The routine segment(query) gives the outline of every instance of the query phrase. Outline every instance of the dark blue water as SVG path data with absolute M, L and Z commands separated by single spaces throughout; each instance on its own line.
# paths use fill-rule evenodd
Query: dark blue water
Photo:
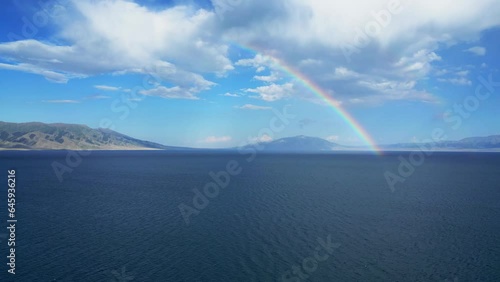
M 309 155 L 259 155 L 249 163 L 243 155 L 222 153 L 116 152 L 92 152 L 59 181 L 52 167 L 53 161 L 70 167 L 66 160 L 67 152 L 5 152 L 0 152 L 0 255 L 2 259 L 0 281 L 307 281 L 444 281 L 500 281 L 500 154 L 437 153 L 427 158 L 404 183 L 397 183 L 395 193 L 390 190 L 384 177 L 385 170 L 397 171 L 400 152 L 379 156 L 359 154 Z M 6 226 L 7 171 L 10 167 L 16 169 L 17 184 L 16 279 L 7 274 L 7 244 L 1 235 Z M 242 173 L 230 177 L 229 184 L 215 196 L 199 203 L 204 208 L 191 215 L 188 226 L 180 213 L 179 204 L 193 207 L 193 189 L 201 189 L 212 180 L 208 172 L 225 170 L 231 160 L 237 162 Z M 330 241 L 329 254 L 319 243 Z M 312 259 L 319 254 L 323 261 Z

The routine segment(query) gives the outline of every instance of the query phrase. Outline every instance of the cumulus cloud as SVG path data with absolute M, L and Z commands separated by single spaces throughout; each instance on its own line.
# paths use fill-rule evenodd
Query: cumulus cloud
M 360 71 L 355 71 L 343 66 L 335 68 L 332 72 L 323 75 L 325 85 L 335 90 L 335 99 L 340 100 L 339 103 L 346 104 L 369 104 L 374 105 L 383 103 L 388 101 L 407 100 L 434 103 L 439 101 L 433 94 L 418 88 L 418 81 L 428 76 L 432 71 L 432 62 L 440 61 L 441 57 L 434 52 L 423 49 L 402 57 L 396 61 L 382 68 L 367 69 Z
M 212 73 L 221 75 L 234 68 L 227 56 L 227 47 L 215 33 L 206 31 L 215 30 L 216 18 L 214 12 L 184 5 L 179 5 L 159 10 L 152 10 L 130 1 L 121 0 L 107 1 L 96 1 L 84 0 L 71 2 L 66 17 L 60 17 L 55 23 L 59 30 L 53 41 L 21 40 L 12 42 L 0 43 L 0 57 L 9 61 L 1 64 L 0 68 L 5 68 L 39 74 L 54 82 L 64 82 L 74 77 L 84 77 L 109 73 L 121 74 L 130 72 L 135 73 L 150 73 L 171 83 L 184 87 L 188 86 L 204 89 L 211 84 L 198 73 Z
M 372 27 L 379 32 L 372 32 L 371 39 L 386 47 L 403 42 L 418 47 L 412 50 L 422 49 L 422 44 L 432 44 L 440 41 L 467 40 L 477 38 L 480 31 L 500 23 L 497 15 L 500 9 L 495 0 L 487 0 L 479 2 L 471 0 L 463 0 L 459 4 L 446 1 L 435 2 L 431 0 L 413 1 L 362 0 L 350 2 L 345 1 L 303 0 L 275 1 L 255 0 L 235 6 L 223 19 L 224 24 L 236 32 L 247 28 L 250 32 L 240 33 L 239 40 L 255 42 L 278 42 L 284 40 L 299 42 L 306 46 L 311 43 L 333 47 L 339 47 L 355 41 L 358 30 L 365 32 Z M 428 28 L 430 24 L 434 25 L 432 29 Z M 458 13 L 462 17 L 455 17 Z
M 265 82 L 271 83 L 276 81 L 280 79 L 280 76 L 275 72 L 271 72 L 271 74 L 262 76 L 254 76 L 254 79 Z
M 256 69 L 258 71 L 256 72 L 261 72 L 265 70 L 273 63 L 271 57 L 262 54 L 258 54 L 254 56 L 256 57 L 251 58 L 241 59 L 236 62 L 235 65 L 238 66 L 252 67 Z
M 131 1 L 121 0 L 103 1 L 73 0 L 66 10 L 68 14 L 57 19 L 54 23 L 55 34 L 43 41 L 27 40 L 0 43 L 0 68 L 41 75 L 53 82 L 64 83 L 71 79 L 112 73 L 117 75 L 130 73 L 149 75 L 159 80 L 144 94 L 168 98 L 197 99 L 198 94 L 211 88 L 216 84 L 207 79 L 231 75 L 235 67 L 251 67 L 255 69 L 254 79 L 264 85 L 245 90 L 256 98 L 268 101 L 277 101 L 300 93 L 296 91 L 292 80 L 275 65 L 277 61 L 291 67 L 329 93 L 335 93 L 335 99 L 343 103 L 376 103 L 407 99 L 428 102 L 433 100 L 433 95 L 421 87 L 419 82 L 427 79 L 441 59 L 440 50 L 464 42 L 471 44 L 479 39 L 482 31 L 500 25 L 500 6 L 496 0 L 464 0 L 459 2 L 422 0 L 415 1 L 360 0 L 356 1 L 298 0 L 262 0 L 242 1 L 212 0 L 214 9 L 196 7 L 190 0 L 182 4 L 173 4 L 166 8 L 151 9 Z M 260 54 L 248 58 L 242 57 L 233 64 L 229 56 L 229 48 L 234 45 L 250 46 Z M 463 50 L 481 56 L 486 54 L 485 47 L 476 46 Z M 442 77 L 452 83 L 466 83 L 465 76 Z
M 271 54 L 295 68 L 326 91 L 335 92 L 335 98 L 344 102 L 355 101 L 359 102 L 375 100 L 381 102 L 402 99 L 430 101 L 433 95 L 422 88 L 418 82 L 427 79 L 435 64 L 442 60 L 438 50 L 463 42 L 472 42 L 479 39 L 482 31 L 500 25 L 500 7 L 495 0 L 476 1 L 466 0 L 456 3 L 445 1 L 437 2 L 429 0 L 415 1 L 401 1 L 396 13 L 389 12 L 389 5 L 395 1 L 380 0 L 340 1 L 306 0 L 274 1 L 254 0 L 243 3 L 234 7 L 222 20 L 227 36 L 246 46 L 250 46 L 264 54 Z M 250 66 L 262 71 L 269 68 L 269 60 L 262 55 L 238 61 L 235 65 L 242 66 Z M 380 87 L 385 84 L 397 86 L 404 85 L 402 94 L 398 94 L 396 89 Z M 356 51 L 347 60 L 345 53 L 347 47 L 355 47 Z M 366 83 L 359 84 L 354 80 L 361 77 Z M 369 29 L 375 27 L 376 32 L 368 33 Z M 405 85 L 413 85 L 410 90 Z
M 260 86 L 252 89 L 247 89 L 244 91 L 248 92 L 258 94 L 250 97 L 259 99 L 270 102 L 280 100 L 291 96 L 294 91 L 292 83 L 287 83 L 283 84 L 273 84 L 264 86 Z

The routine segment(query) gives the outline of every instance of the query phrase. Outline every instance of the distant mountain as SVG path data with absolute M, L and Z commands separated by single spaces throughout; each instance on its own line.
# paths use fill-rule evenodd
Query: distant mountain
M 500 135 L 492 135 L 494 136 L 482 137 L 471 137 L 463 139 L 456 141 L 442 141 L 434 143 L 404 143 L 379 146 L 382 148 L 387 150 L 394 149 L 411 149 L 428 148 L 432 148 L 436 150 L 481 150 L 500 149 Z
M 284 138 L 268 142 L 262 142 L 245 146 L 242 150 L 257 147 L 260 151 L 269 152 L 316 152 L 343 151 L 347 150 L 351 151 L 362 150 L 368 150 L 368 147 L 358 146 L 344 146 L 320 138 L 303 136 L 297 136 Z M 386 145 L 381 145 L 382 150 L 421 150 L 421 148 L 427 149 L 447 151 L 474 150 L 500 150 L 500 135 L 495 136 L 466 138 L 458 141 L 446 141 L 438 142 L 434 144 L 424 143 L 419 144 L 415 143 L 405 143 Z
M 255 144 L 248 145 L 242 148 L 243 150 L 252 148 L 256 147 L 260 150 L 266 152 L 322 152 L 336 150 L 341 149 L 345 149 L 346 147 L 337 144 L 320 138 L 314 137 L 310 137 L 301 135 L 301 136 L 283 138 L 275 140 L 268 142 L 262 142 Z
M 473 148 L 500 148 L 500 135 L 491 135 L 493 136 L 483 137 L 472 137 L 463 139 L 457 142 L 460 144 L 460 145 Z
M 55 123 L 57 124 L 48 124 L 36 122 L 24 123 L 14 123 L 0 122 L 0 148 L 5 149 L 44 149 L 97 150 L 118 150 L 175 149 L 181 149 L 176 147 L 170 147 L 155 143 L 141 140 L 130 137 L 108 129 L 93 129 L 85 125 L 67 124 Z

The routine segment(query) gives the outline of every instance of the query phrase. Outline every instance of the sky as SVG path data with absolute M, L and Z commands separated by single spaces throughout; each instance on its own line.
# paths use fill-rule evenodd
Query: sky
M 500 105 L 500 5 L 497 0 L 462 1 L 361 0 L 353 1 L 301 0 L 124 1 L 55 0 L 29 1 L 3 1 L 0 17 L 0 120 L 10 122 L 77 123 L 96 128 L 109 128 L 133 137 L 168 145 L 212 148 L 229 147 L 299 135 L 319 137 L 344 145 L 371 146 L 382 144 L 418 142 L 431 139 L 437 129 L 445 133 L 440 139 L 455 140 L 472 136 L 500 135 L 499 109 Z

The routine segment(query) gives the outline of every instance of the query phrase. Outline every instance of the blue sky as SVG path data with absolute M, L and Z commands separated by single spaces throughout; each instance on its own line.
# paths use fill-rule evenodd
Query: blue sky
M 342 119 L 337 110 L 311 91 L 298 78 L 283 70 L 284 65 L 291 67 L 318 86 L 340 107 L 348 111 L 378 144 L 419 141 L 430 138 L 435 128 L 443 128 L 448 139 L 500 134 L 498 111 L 500 104 L 500 59 L 500 5 L 495 0 L 473 1 L 433 1 L 361 0 L 357 1 L 285 0 L 269 1 L 253 0 L 155 1 L 91 1 L 45 0 L 41 1 L 8 1 L 2 3 L 0 33 L 0 120 L 11 122 L 41 121 L 85 124 L 94 128 L 105 126 L 134 137 L 170 145 L 204 147 L 225 147 L 295 135 L 317 136 L 348 145 L 365 145 L 351 126 Z M 265 133 L 271 119 L 285 108 L 296 117 L 279 132 Z

